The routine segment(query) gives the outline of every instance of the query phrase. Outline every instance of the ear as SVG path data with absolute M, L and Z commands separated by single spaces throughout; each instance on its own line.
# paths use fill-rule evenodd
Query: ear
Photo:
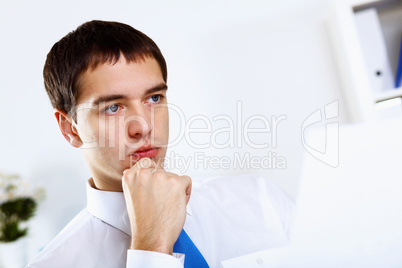
M 58 123 L 61 132 L 64 137 L 72 146 L 77 148 L 81 147 L 83 143 L 80 137 L 79 136 L 77 129 L 73 120 L 70 115 L 67 114 L 59 109 L 54 109 L 54 114 Z

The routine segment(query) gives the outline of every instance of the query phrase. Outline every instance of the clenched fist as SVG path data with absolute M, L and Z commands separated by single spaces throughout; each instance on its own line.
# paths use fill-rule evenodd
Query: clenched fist
M 154 161 L 149 158 L 142 158 L 130 169 L 125 170 L 122 179 L 122 185 L 131 227 L 131 249 L 154 251 L 172 255 L 175 242 L 180 234 L 184 224 L 186 216 L 186 204 L 188 203 L 191 193 L 191 179 L 187 176 L 180 176 L 166 171 L 157 167 Z

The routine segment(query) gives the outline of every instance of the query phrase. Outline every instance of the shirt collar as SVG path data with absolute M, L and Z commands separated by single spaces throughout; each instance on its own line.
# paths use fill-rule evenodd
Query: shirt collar
M 131 236 L 130 222 L 126 208 L 125 198 L 123 192 L 101 191 L 93 188 L 88 181 L 86 186 L 87 190 L 87 208 L 89 212 L 94 216 L 98 218 L 108 224 L 122 231 L 128 235 Z M 190 207 L 188 204 L 186 209 L 187 215 L 192 216 L 192 212 Z

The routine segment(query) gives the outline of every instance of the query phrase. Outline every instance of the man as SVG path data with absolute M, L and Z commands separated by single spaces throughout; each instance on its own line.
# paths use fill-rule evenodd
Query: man
M 115 22 L 91 21 L 82 25 L 55 44 L 49 53 L 44 68 L 45 87 L 50 98 L 61 133 L 73 147 L 81 148 L 90 169 L 92 176 L 87 185 L 88 204 L 86 208 L 70 222 L 56 238 L 32 260 L 28 267 L 184 267 L 221 267 L 223 261 L 258 251 L 287 245 L 293 204 L 286 194 L 265 179 L 253 176 L 240 176 L 228 178 L 212 178 L 197 182 L 198 186 L 192 189 L 192 182 L 189 176 L 179 176 L 163 170 L 163 163 L 168 144 L 167 71 L 165 60 L 158 47 L 149 37 L 127 25 Z

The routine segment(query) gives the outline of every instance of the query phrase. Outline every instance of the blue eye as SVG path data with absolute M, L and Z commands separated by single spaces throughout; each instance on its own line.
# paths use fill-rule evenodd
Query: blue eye
M 163 96 L 161 95 L 154 95 L 150 97 L 149 100 L 150 103 L 156 103 L 160 102 L 160 101 Z
M 105 112 L 111 114 L 112 114 L 116 113 L 119 109 L 119 105 L 115 104 L 114 104 L 110 106 L 105 109 Z

